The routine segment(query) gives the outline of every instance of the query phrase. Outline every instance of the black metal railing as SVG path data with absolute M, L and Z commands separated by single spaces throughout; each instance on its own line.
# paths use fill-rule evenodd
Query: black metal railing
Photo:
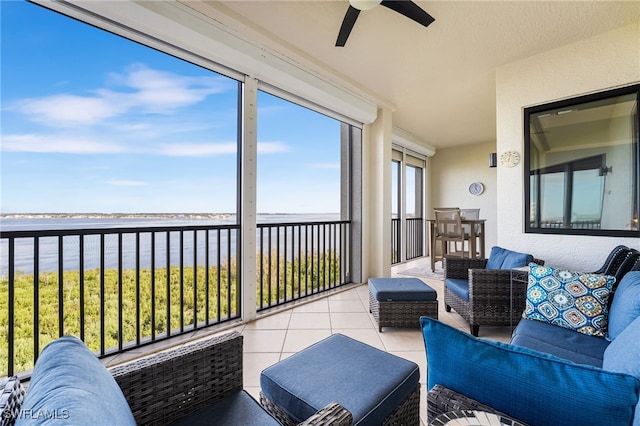
M 391 264 L 395 264 L 400 263 L 402 258 L 400 238 L 401 230 L 400 226 L 401 224 L 399 218 L 393 218 L 391 225 L 391 247 L 392 251 L 391 255 L 392 257 Z
M 42 347 L 64 334 L 75 334 L 102 358 L 195 330 L 239 318 L 241 314 L 239 267 L 239 225 L 196 225 L 191 226 L 74 229 L 0 232 L 0 375 L 10 375 L 32 368 Z M 257 235 L 256 309 L 263 310 L 350 283 L 350 221 L 258 224 Z
M 424 256 L 424 222 L 422 218 L 406 218 L 406 259 L 409 260 Z
M 326 222 L 263 224 L 257 225 L 257 290 L 257 308 L 260 311 L 350 283 L 350 221 L 332 221 Z
M 409 218 L 405 219 L 406 228 L 405 239 L 401 238 L 401 222 L 399 218 L 392 218 L 391 229 L 391 264 L 397 264 L 403 261 L 402 254 L 403 246 L 407 257 L 403 260 L 410 260 L 424 256 L 424 220 L 421 218 Z
M 20 231 L 0 232 L 0 248 L 2 252 L 0 269 L 0 372 L 8 375 L 31 369 L 41 349 L 49 342 L 65 334 L 76 334 L 94 351 L 102 357 L 128 350 L 201 328 L 222 323 L 240 316 L 240 292 L 236 249 L 239 235 L 239 225 L 134 228 L 70 229 L 43 231 Z

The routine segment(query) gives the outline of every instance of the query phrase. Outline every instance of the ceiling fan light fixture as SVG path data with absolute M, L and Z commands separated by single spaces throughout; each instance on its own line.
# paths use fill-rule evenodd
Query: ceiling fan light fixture
M 368 10 L 373 8 L 377 6 L 381 3 L 382 0 L 349 0 L 350 5 L 356 9 L 361 10 Z

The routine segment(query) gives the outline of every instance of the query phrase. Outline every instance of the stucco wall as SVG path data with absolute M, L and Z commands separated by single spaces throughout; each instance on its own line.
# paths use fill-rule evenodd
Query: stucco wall
M 497 153 L 512 149 L 523 153 L 523 108 L 640 82 L 640 22 L 632 25 L 499 67 L 496 76 Z M 640 240 L 636 238 L 622 238 L 528 234 L 524 234 L 523 211 L 523 164 L 512 168 L 497 167 L 497 241 L 499 245 L 517 250 L 529 252 L 553 265 L 589 271 L 599 267 L 613 246 L 623 244 L 640 249 Z
M 428 167 L 431 175 L 429 201 L 430 205 L 427 211 L 427 218 L 434 218 L 433 207 L 480 208 L 480 218 L 486 219 L 485 228 L 485 243 L 487 254 L 491 246 L 495 245 L 497 240 L 496 201 L 497 192 L 496 183 L 496 168 L 489 168 L 489 154 L 496 151 L 494 142 L 477 144 L 443 149 L 438 149 L 436 153 L 430 160 Z M 472 182 L 480 182 L 484 184 L 484 192 L 478 196 L 470 195 L 468 188 Z

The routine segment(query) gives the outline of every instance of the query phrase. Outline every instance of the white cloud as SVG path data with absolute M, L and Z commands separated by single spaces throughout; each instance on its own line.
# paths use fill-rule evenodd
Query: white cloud
M 287 152 L 290 150 L 286 143 L 280 142 L 258 142 L 257 150 L 258 154 L 269 154 Z
M 109 76 L 106 87 L 96 89 L 85 95 L 63 93 L 37 98 L 28 98 L 13 102 L 8 108 L 23 114 L 32 121 L 55 127 L 76 127 L 80 125 L 93 125 L 113 117 L 136 113 L 159 114 L 169 114 L 180 108 L 186 107 L 202 101 L 208 96 L 221 92 L 230 87 L 230 83 L 222 77 L 187 77 L 168 72 L 151 69 L 142 64 L 131 65 L 124 73 L 113 73 Z
M 160 155 L 173 156 L 212 156 L 230 154 L 235 154 L 237 151 L 237 145 L 234 141 L 229 143 L 215 143 L 197 144 L 193 143 L 167 144 L 161 146 L 156 153 Z
M 1 150 L 5 152 L 57 153 L 76 154 L 91 154 L 120 153 L 126 151 L 125 147 L 115 143 L 101 141 L 96 139 L 73 136 L 49 135 L 45 136 L 34 134 L 27 134 L 23 135 L 2 135 Z
M 110 180 L 112 181 L 107 181 L 107 184 L 115 186 L 125 186 L 129 187 L 138 186 L 147 186 L 148 182 L 143 181 L 121 180 Z

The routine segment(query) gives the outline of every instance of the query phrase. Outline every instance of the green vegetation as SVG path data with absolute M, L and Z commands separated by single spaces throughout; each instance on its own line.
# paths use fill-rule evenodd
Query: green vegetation
M 152 269 L 140 269 L 138 278 L 135 270 L 123 270 L 121 281 L 117 270 L 105 270 L 103 280 L 99 269 L 84 271 L 84 304 L 81 305 L 80 271 L 63 272 L 61 290 L 58 284 L 58 273 L 41 273 L 38 278 L 37 293 L 38 319 L 34 318 L 36 310 L 34 306 L 34 274 L 16 274 L 14 289 L 14 373 L 33 368 L 34 350 L 34 322 L 38 322 L 39 349 L 58 337 L 61 313 L 63 333 L 81 336 L 81 326 L 84 330 L 84 340 L 90 349 L 100 352 L 101 312 L 104 312 L 104 348 L 107 352 L 121 341 L 125 345 L 138 339 L 145 340 L 154 335 L 164 335 L 170 329 L 174 335 L 180 329 L 181 319 L 185 327 L 192 327 L 195 319 L 200 326 L 207 321 L 212 324 L 239 316 L 239 288 L 236 262 L 233 258 L 231 263 L 209 268 L 208 275 L 204 267 L 183 267 L 181 292 L 181 272 L 179 267 L 157 268 L 152 278 Z M 290 300 L 327 288 L 335 287 L 340 278 L 340 261 L 334 252 L 287 261 L 274 255 L 258 259 L 256 283 L 257 307 L 267 307 L 285 299 Z M 8 279 L 3 277 L 0 281 L 0 371 L 3 376 L 8 370 Z M 81 322 L 81 308 L 84 313 L 84 326 Z M 122 337 L 119 332 L 119 322 L 122 322 Z M 139 311 L 139 326 L 136 319 Z M 101 291 L 102 281 L 105 291 Z M 120 293 L 122 299 L 120 311 Z

